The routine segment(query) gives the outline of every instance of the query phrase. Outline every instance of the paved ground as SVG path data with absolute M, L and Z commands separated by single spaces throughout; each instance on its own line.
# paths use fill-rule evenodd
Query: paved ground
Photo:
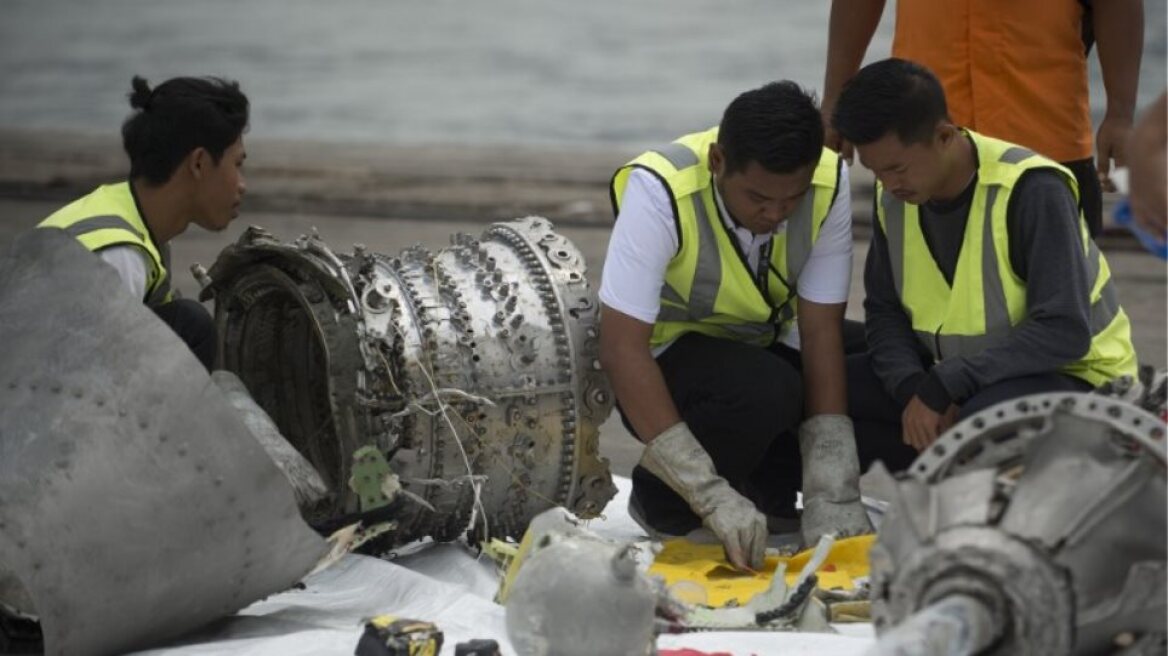
M 174 270 L 172 275 L 179 289 L 189 298 L 196 294 L 197 286 L 188 272 L 191 265 L 197 262 L 209 267 L 220 250 L 235 239 L 250 224 L 263 226 L 280 238 L 292 239 L 317 227 L 322 238 L 336 250 L 348 252 L 354 243 L 362 243 L 372 252 L 394 253 L 417 242 L 432 248 L 442 248 L 454 232 L 480 233 L 484 228 L 483 222 L 380 218 L 310 214 L 248 212 L 223 233 L 213 234 L 193 228 L 173 243 Z M 1165 366 L 1167 359 L 1165 303 L 1166 271 L 1163 263 L 1141 253 L 1127 250 L 1114 250 L 1107 253 L 1124 305 L 1133 320 L 1136 345 L 1142 360 Z M 58 203 L 51 201 L 4 200 L 0 197 L 0 248 L 5 248 L 16 233 L 33 225 L 56 208 Z M 602 451 L 612 462 L 615 473 L 627 475 L 639 456 L 639 446 L 613 416 L 602 428 Z M 590 277 L 598 284 L 608 238 L 608 229 L 597 225 L 576 224 L 563 227 L 562 232 L 574 241 L 587 258 Z M 867 242 L 857 242 L 849 318 L 862 319 L 860 275 Z

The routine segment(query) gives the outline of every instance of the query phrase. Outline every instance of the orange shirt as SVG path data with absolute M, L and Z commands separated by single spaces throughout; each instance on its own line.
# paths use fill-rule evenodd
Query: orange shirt
M 937 74 L 945 91 L 952 120 L 962 127 L 1028 147 L 1059 162 L 1090 158 L 1093 152 L 1086 59 L 1081 34 L 1083 10 L 1078 0 L 898 0 L 893 55 L 922 64 Z

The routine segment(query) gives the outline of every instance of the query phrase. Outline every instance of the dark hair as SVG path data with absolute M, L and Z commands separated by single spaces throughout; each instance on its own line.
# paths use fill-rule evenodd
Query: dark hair
M 718 142 L 722 149 L 727 173 L 733 173 L 745 169 L 752 160 L 771 173 L 788 173 L 819 161 L 824 143 L 822 119 L 813 96 L 792 81 L 778 81 L 743 93 L 733 100 L 725 110 L 720 126 Z
M 123 145 L 131 164 L 130 179 L 143 178 L 150 184 L 162 184 L 169 180 L 184 158 L 193 150 L 200 147 L 205 148 L 217 164 L 228 147 L 238 140 L 248 124 L 249 103 L 236 82 L 213 77 L 181 77 L 170 79 L 152 90 L 145 79 L 134 75 L 129 101 L 134 111 L 122 125 Z
M 937 124 L 949 118 L 943 90 L 938 80 L 927 68 L 907 60 L 890 58 L 864 67 L 844 85 L 831 118 L 834 129 L 850 143 L 860 145 L 873 143 L 892 131 L 905 144 L 925 142 L 931 139 Z

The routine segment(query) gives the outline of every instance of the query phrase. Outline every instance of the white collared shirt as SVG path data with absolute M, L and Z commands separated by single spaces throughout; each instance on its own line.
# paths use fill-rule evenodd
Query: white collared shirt
M 148 274 L 148 256 L 138 247 L 126 245 L 117 245 L 99 250 L 98 254 L 105 263 L 113 267 L 118 273 L 128 291 L 137 299 L 144 299 Z
M 780 222 L 771 233 L 757 234 L 735 222 L 731 215 L 725 206 L 718 187 L 714 183 L 713 190 L 716 203 L 722 222 L 736 237 L 742 250 L 746 255 L 751 272 L 758 276 L 760 259 L 765 246 L 772 240 L 773 236 L 785 233 L 787 226 L 787 221 Z
M 603 304 L 645 323 L 654 324 L 660 308 L 659 300 L 667 266 L 678 250 L 678 235 L 669 191 L 656 177 L 644 170 L 634 169 L 629 176 L 618 217 L 609 242 L 599 295 Z M 838 193 L 799 278 L 798 296 L 815 303 L 834 304 L 847 302 L 851 278 L 852 246 L 849 174 L 846 163 L 842 163 Z M 756 235 L 733 222 L 715 187 L 715 195 L 722 219 L 735 236 L 753 272 L 757 274 L 763 249 L 772 238 L 771 234 Z M 793 348 L 799 348 L 798 329 L 787 330 L 781 341 Z M 773 232 L 779 234 L 787 229 L 785 220 Z M 663 351 L 663 347 L 654 350 L 654 356 Z

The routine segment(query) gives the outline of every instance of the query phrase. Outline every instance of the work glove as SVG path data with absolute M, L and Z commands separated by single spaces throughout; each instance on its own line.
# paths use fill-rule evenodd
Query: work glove
M 663 432 L 648 444 L 640 461 L 641 465 L 664 482 L 684 499 L 722 543 L 729 561 L 739 568 L 761 569 L 763 562 L 767 535 L 766 520 L 753 503 L 733 489 L 728 482 L 717 474 L 713 462 L 684 422 L 679 422 Z
M 859 486 L 860 469 L 851 418 L 841 415 L 816 415 L 803 422 L 799 430 L 803 477 L 803 510 L 801 518 L 801 530 L 804 546 L 813 547 L 825 533 L 831 533 L 840 538 L 871 533 L 874 529 L 862 504 Z

